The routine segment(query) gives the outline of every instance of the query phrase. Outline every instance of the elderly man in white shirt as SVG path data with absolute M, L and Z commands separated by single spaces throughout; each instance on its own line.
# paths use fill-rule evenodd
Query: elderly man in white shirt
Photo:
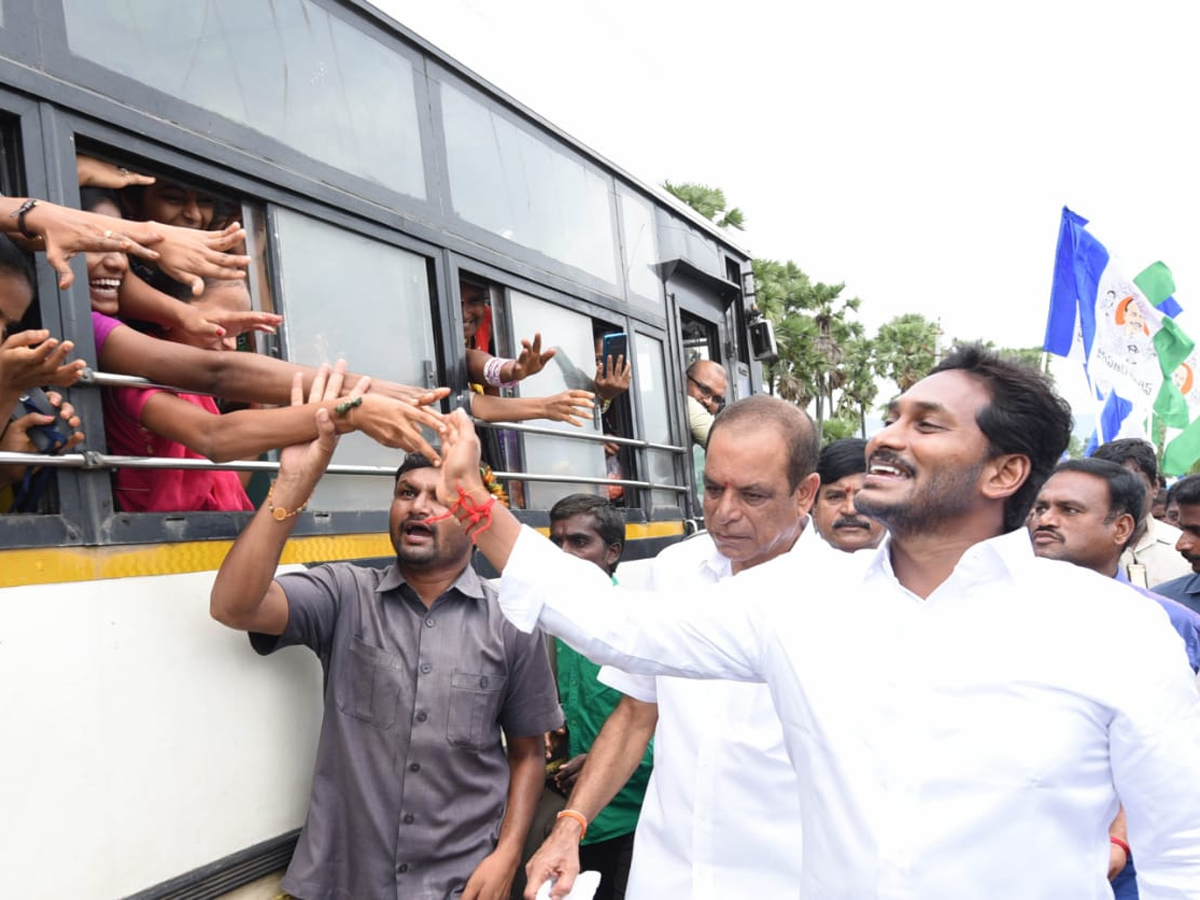
M 1021 526 L 1038 488 L 1067 444 L 1071 413 L 1038 375 L 976 346 L 959 348 L 891 406 L 886 426 L 868 446 L 868 474 L 857 507 L 887 525 L 890 535 L 874 554 L 840 554 L 819 544 L 778 557 L 724 584 L 689 595 L 623 596 L 501 510 L 471 528 L 479 547 L 504 576 L 500 593 L 506 614 L 521 628 L 545 627 L 593 658 L 633 671 L 768 682 L 799 781 L 805 847 L 798 895 L 806 900 L 1108 898 L 1109 824 L 1123 802 L 1144 900 L 1195 898 L 1200 877 L 1200 704 L 1181 642 L 1156 603 L 1131 601 L 1126 587 L 1080 567 L 1035 557 Z M 477 474 L 478 443 L 464 415 L 451 416 L 439 496 L 446 500 L 487 497 Z
M 789 896 L 799 882 L 801 827 L 797 780 L 784 744 L 783 729 L 765 684 L 632 675 L 606 666 L 600 680 L 626 694 L 593 745 L 567 805 L 589 822 L 624 785 L 653 734 L 655 763 L 637 827 L 626 897 L 635 900 L 675 897 L 697 900 Z M 814 426 L 804 411 L 775 398 L 758 395 L 735 404 L 716 421 L 710 437 L 704 471 L 706 532 L 668 548 L 651 561 L 644 589 L 689 591 L 721 582 L 819 538 L 806 516 L 819 482 L 815 470 L 819 447 Z M 526 898 L 532 900 L 547 878 L 556 878 L 555 896 L 563 896 L 572 886 L 579 867 L 580 820 L 564 815 L 528 865 Z M 630 585 L 628 563 L 621 583 Z

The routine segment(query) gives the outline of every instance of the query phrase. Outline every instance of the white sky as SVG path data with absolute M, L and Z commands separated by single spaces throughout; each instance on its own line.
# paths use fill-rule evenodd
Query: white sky
M 1134 273 L 1159 258 L 1171 266 L 1185 313 L 1178 322 L 1200 341 L 1200 183 L 1194 139 L 1200 68 L 1191 5 L 1185 2 L 1073 2 L 1016 0 L 1002 5 L 916 0 L 906 2 L 649 0 L 573 3 L 566 0 L 379 0 L 378 7 L 533 110 L 645 182 L 696 181 L 720 187 L 746 213 L 748 228 L 734 238 L 756 256 L 794 260 L 813 280 L 847 283 L 845 295 L 862 298 L 861 317 L 870 331 L 894 315 L 915 311 L 940 321 L 947 338 L 987 338 L 1007 347 L 1040 345 L 1044 329 L 1060 210 L 1064 203 L 1091 220 L 1090 230 Z M 1086 397 L 1081 376 L 1060 366 L 1055 369 L 1067 398 Z

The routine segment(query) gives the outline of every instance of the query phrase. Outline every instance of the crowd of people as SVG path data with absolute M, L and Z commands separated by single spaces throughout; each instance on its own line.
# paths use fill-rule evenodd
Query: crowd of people
M 804 411 L 766 395 L 726 403 L 727 375 L 719 363 L 699 358 L 687 368 L 685 404 L 702 480 L 705 531 L 646 560 L 624 562 L 623 490 L 567 496 L 550 511 L 549 539 L 520 524 L 497 498 L 471 419 L 436 411 L 447 389 L 426 391 L 347 371 L 345 363 L 307 367 L 236 349 L 239 334 L 279 327 L 280 316 L 252 308 L 238 209 L 199 189 L 80 156 L 81 209 L 0 197 L 0 326 L 0 450 L 68 450 L 88 440 L 62 391 L 80 378 L 85 363 L 45 330 L 22 328 L 36 291 L 26 250 L 41 251 L 67 287 L 74 255 L 85 254 L 98 368 L 175 386 L 105 388 L 104 435 L 110 453 L 227 461 L 279 450 L 279 473 L 257 510 L 239 474 L 211 469 L 117 470 L 115 504 L 126 511 L 254 510 L 214 579 L 210 611 L 265 656 L 293 644 L 311 648 L 325 669 L 325 707 L 308 817 L 282 886 L 296 898 L 531 898 L 549 881 L 553 898 L 566 897 L 583 869 L 599 873 L 598 897 L 1011 898 L 1200 897 L 1200 475 L 1165 486 L 1150 443 L 1115 440 L 1085 459 L 1064 461 L 1071 412 L 1039 374 L 977 346 L 958 347 L 893 403 L 878 435 L 826 444 Z M 293 527 L 330 462 L 338 435 L 355 430 L 410 452 L 395 477 L 388 526 L 397 558 L 386 568 L 337 563 L 276 575 Z M 497 355 L 489 285 L 464 278 L 460 288 L 472 417 L 488 422 L 546 418 L 580 425 L 600 402 L 605 434 L 622 437 L 618 404 L 635 377 L 629 359 L 604 354 L 605 323 L 595 322 L 596 368 L 590 385 L 546 397 L 507 397 L 503 390 L 541 371 L 556 355 L 535 333 L 512 359 Z M 30 509 L 38 489 L 37 466 L 0 467 L 15 509 Z M 616 440 L 604 448 L 618 483 L 628 467 Z M 473 569 L 476 548 L 502 577 L 492 584 Z M 514 450 L 502 430 L 490 450 L 503 465 Z
M 585 870 L 599 874 L 599 898 L 746 896 L 824 898 L 1195 897 L 1200 880 L 1200 603 L 1200 475 L 1178 480 L 1162 505 L 1150 445 L 1114 441 L 1086 460 L 1061 461 L 1070 433 L 1070 411 L 1038 373 L 974 345 L 957 348 L 891 406 L 884 429 L 870 439 L 820 444 L 812 420 L 795 406 L 761 395 L 718 406 L 704 441 L 704 531 L 646 560 L 621 562 L 625 535 L 617 510 L 597 495 L 571 495 L 553 508 L 549 541 L 496 504 L 480 476 L 480 439 L 461 411 L 441 420 L 439 466 L 415 457 L 400 468 L 390 518 L 396 563 L 383 571 L 338 563 L 276 578 L 291 521 L 262 506 L 235 544 L 213 584 L 212 613 L 263 652 L 303 642 L 321 658 L 329 684 L 311 810 L 283 887 L 296 897 L 466 897 L 567 896 Z M 321 478 L 337 441 L 332 415 L 316 412 L 317 438 L 285 449 L 274 489 L 277 508 L 300 509 Z M 1158 582 L 1167 570 L 1147 565 L 1145 534 L 1170 541 L 1193 574 Z M 472 572 L 472 543 L 502 575 L 497 590 Z

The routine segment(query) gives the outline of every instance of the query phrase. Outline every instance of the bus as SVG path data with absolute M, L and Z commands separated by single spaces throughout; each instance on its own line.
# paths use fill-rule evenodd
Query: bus
M 468 399 L 461 293 L 468 284 L 484 292 L 492 318 L 494 351 L 508 357 L 536 331 L 557 351 L 550 365 L 509 392 L 542 396 L 591 383 L 598 335 L 624 333 L 633 365 L 632 388 L 582 428 L 542 421 L 488 426 L 489 461 L 523 522 L 544 528 L 555 499 L 581 489 L 616 497 L 628 524 L 627 559 L 648 556 L 697 527 L 701 516 L 685 403 L 685 368 L 700 357 L 726 367 L 731 400 L 762 388 L 748 254 L 724 232 L 593 152 L 375 8 L 359 0 L 284 0 L 280 2 L 125 0 L 4 0 L 0 7 L 0 190 L 77 207 L 79 154 L 204 191 L 222 216 L 245 224 L 253 306 L 285 316 L 277 335 L 256 335 L 243 349 L 313 365 L 345 357 L 352 369 L 406 384 L 451 387 L 446 411 Z M 243 636 L 212 623 L 207 610 L 212 578 L 248 513 L 127 513 L 113 497 L 112 476 L 120 466 L 182 465 L 106 452 L 101 391 L 120 379 L 94 366 L 86 380 L 68 391 L 89 437 L 79 449 L 44 461 L 54 473 L 40 510 L 0 514 L 0 807 L 0 894 L 11 897 L 213 897 L 285 865 L 304 820 L 322 705 L 320 664 L 301 650 L 259 660 Z M 392 556 L 386 514 L 399 453 L 350 434 L 295 531 L 282 570 L 333 560 L 385 561 Z M 77 356 L 95 362 L 86 272 L 77 258 L 75 286 L 60 293 L 50 267 L 37 260 L 37 297 L 26 323 L 77 343 Z M 257 470 L 249 494 L 261 502 L 274 464 L 270 455 L 230 466 Z M 620 477 L 613 479 L 604 444 L 619 447 Z

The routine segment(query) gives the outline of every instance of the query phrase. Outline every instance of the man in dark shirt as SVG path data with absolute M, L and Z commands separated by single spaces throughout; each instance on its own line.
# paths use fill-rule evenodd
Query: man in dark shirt
M 501 616 L 493 589 L 470 568 L 472 542 L 453 517 L 428 522 L 446 510 L 434 499 L 438 473 L 423 457 L 410 454 L 398 472 L 388 523 L 397 561 L 386 570 L 336 563 L 274 577 L 296 517 L 327 466 L 335 442 L 328 414 L 317 416 L 321 436 L 311 444 L 285 448 L 272 492 L 231 549 L 214 582 L 211 605 L 214 619 L 249 633 L 253 647 L 263 655 L 292 644 L 305 644 L 320 657 L 325 675 L 325 707 L 307 819 L 282 888 L 303 900 L 394 899 L 507 898 L 544 778 L 543 734 L 563 722 L 542 636 L 521 633 Z M 500 730 L 507 737 L 507 760 Z
M 1155 592 L 1171 598 L 1200 614 L 1200 475 L 1193 475 L 1182 479 L 1172 486 L 1167 506 L 1176 510 L 1175 526 L 1181 531 L 1174 548 L 1191 567 L 1193 572 L 1155 586 Z

